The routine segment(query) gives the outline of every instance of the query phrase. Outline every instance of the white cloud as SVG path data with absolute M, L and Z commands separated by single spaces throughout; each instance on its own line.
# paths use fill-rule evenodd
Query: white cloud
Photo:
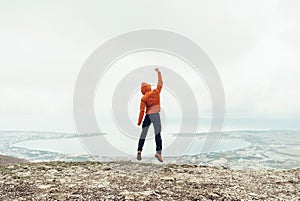
M 208 1 L 187 1 L 176 0 L 170 1 L 130 1 L 69 1 L 57 2 L 49 1 L 45 2 L 29 1 L 24 2 L 0 1 L 0 84 L 1 116 L 14 115 L 18 116 L 31 113 L 42 117 L 46 115 L 54 117 L 64 113 L 68 117 L 72 116 L 72 95 L 76 77 L 83 63 L 92 51 L 105 41 L 115 36 L 128 31 L 146 28 L 153 28 L 171 30 L 190 38 L 206 51 L 215 64 L 224 83 L 228 109 L 228 116 L 244 116 L 259 117 L 263 116 L 294 117 L 300 117 L 300 111 L 297 105 L 300 101 L 299 84 L 299 67 L 300 63 L 298 54 L 300 50 L 299 35 L 300 31 L 299 2 L 295 1 Z M 210 111 L 210 103 L 206 101 L 202 108 L 206 113 Z

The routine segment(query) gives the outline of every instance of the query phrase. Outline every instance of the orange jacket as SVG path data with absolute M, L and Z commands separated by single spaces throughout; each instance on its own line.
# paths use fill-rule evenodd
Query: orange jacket
M 156 113 L 160 112 L 160 93 L 163 85 L 161 73 L 162 72 L 158 71 L 158 81 L 157 88 L 153 90 L 151 90 L 151 85 L 147 83 L 143 82 L 141 85 L 141 91 L 143 95 L 143 96 L 141 99 L 140 107 L 140 111 L 138 121 L 138 125 L 140 125 L 142 121 L 145 111 L 145 107 L 146 109 L 146 114 Z

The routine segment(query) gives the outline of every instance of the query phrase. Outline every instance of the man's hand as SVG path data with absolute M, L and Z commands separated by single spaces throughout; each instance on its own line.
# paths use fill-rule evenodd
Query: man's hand
M 160 68 L 155 68 L 156 73 L 157 71 L 158 77 L 158 88 L 160 86 L 159 92 L 160 92 L 162 84 L 163 84 L 162 79 L 161 73 L 159 69 Z
M 137 125 L 140 126 L 141 124 L 141 122 L 138 122 Z

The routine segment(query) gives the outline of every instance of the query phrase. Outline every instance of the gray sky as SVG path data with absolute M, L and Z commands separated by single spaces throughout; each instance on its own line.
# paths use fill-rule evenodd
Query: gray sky
M 224 84 L 228 118 L 300 118 L 300 80 L 300 60 L 299 56 L 300 48 L 300 2 L 295 0 L 243 1 L 183 1 L 179 0 L 165 1 L 158 0 L 148 1 L 141 0 L 115 1 L 10 1 L 0 0 L 0 129 L 53 130 L 74 131 L 74 125 L 72 115 L 72 100 L 75 81 L 82 65 L 89 55 L 104 42 L 118 35 L 129 31 L 147 28 L 163 29 L 173 31 L 189 38 L 195 42 L 207 53 L 214 63 Z M 208 100 L 200 110 L 209 115 L 210 105 Z

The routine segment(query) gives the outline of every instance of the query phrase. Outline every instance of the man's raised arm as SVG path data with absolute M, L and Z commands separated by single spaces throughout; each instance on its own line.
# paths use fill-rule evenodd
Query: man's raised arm
M 159 68 L 155 68 L 155 70 L 158 74 L 158 82 L 156 90 L 157 88 L 159 92 L 161 91 L 163 83 L 162 78 L 161 72 L 160 72 Z

